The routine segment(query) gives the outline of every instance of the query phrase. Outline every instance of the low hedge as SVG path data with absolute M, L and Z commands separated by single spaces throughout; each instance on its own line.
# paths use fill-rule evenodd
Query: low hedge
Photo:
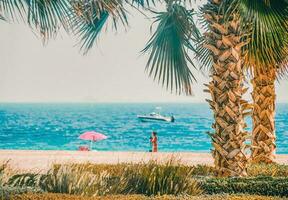
M 288 175 L 288 165 L 276 164 L 277 163 L 267 164 L 263 163 L 261 164 L 253 164 L 249 166 L 247 170 L 248 176 L 264 176 L 281 177 L 287 177 Z
M 253 195 L 218 195 L 196 196 L 163 196 L 149 197 L 141 195 L 116 195 L 96 197 L 84 197 L 72 195 L 62 194 L 45 193 L 47 194 L 34 194 L 16 195 L 10 198 L 9 200 L 283 200 L 287 198 L 272 197 L 268 197 Z
M 207 179 L 200 181 L 201 188 L 202 188 L 205 194 L 219 194 L 223 193 L 230 194 L 237 194 L 241 193 L 246 194 L 251 194 L 269 196 L 277 196 L 288 197 L 288 177 L 253 177 L 249 178 L 213 178 Z

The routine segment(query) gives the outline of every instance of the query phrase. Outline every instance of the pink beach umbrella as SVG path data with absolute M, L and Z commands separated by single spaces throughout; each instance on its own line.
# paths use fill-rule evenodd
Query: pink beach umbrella
M 100 141 L 108 138 L 107 137 L 107 136 L 103 134 L 92 131 L 87 131 L 89 132 L 86 132 L 80 135 L 79 138 L 80 139 L 84 140 L 88 140 L 91 141 L 90 146 L 91 151 L 92 149 L 92 142 L 95 142 Z

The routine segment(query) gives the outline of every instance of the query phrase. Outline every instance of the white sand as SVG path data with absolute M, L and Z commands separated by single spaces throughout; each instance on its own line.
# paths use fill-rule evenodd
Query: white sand
M 178 152 L 176 153 L 163 153 L 135 152 L 93 152 L 65 151 L 49 151 L 27 150 L 0 150 L 0 163 L 9 160 L 9 165 L 14 169 L 22 171 L 46 171 L 52 164 L 59 163 L 88 163 L 86 162 L 95 163 L 111 164 L 122 163 L 133 163 L 146 162 L 150 160 L 157 160 L 160 162 L 171 159 L 173 157 L 180 160 L 183 164 L 190 165 L 204 164 L 211 165 L 213 164 L 213 160 L 211 154 L 207 153 Z M 288 155 L 277 155 L 276 160 L 279 163 L 284 164 L 288 164 Z

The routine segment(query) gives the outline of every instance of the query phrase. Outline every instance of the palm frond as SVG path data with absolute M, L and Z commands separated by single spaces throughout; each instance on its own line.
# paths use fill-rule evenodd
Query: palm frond
M 201 7 L 200 8 L 199 16 L 198 17 L 203 30 L 204 30 L 204 34 L 198 41 L 196 47 L 197 45 L 196 57 L 200 65 L 200 69 L 202 72 L 211 70 L 212 62 L 212 53 L 209 49 L 205 48 L 205 45 L 207 42 L 205 38 L 205 35 L 208 34 L 209 30 L 209 23 L 206 19 L 205 17 L 207 13 L 211 14 L 218 13 L 219 8 L 218 7 L 217 5 L 208 2 Z
M 21 20 L 28 24 L 31 28 L 37 30 L 41 35 L 44 40 L 48 39 L 54 36 L 58 29 L 62 26 L 67 29 L 68 25 L 67 24 L 68 13 L 69 15 L 71 8 L 69 0 L 0 0 L 0 9 L 3 16 L 5 18 L 12 21 L 17 21 Z
M 241 0 L 224 0 L 222 1 L 221 1 L 220 5 L 219 14 L 224 15 L 224 20 L 229 20 L 229 17 L 232 15 L 230 14 L 239 13 L 239 8 L 241 4 Z
M 284 58 L 288 57 L 288 52 L 286 48 L 288 45 L 288 3 L 282 0 L 272 1 L 267 2 L 263 1 L 257 1 L 257 2 L 245 0 L 246 1 L 240 0 L 243 1 L 242 5 L 242 9 L 247 15 L 247 19 L 252 22 L 253 26 L 251 36 L 251 41 L 247 47 L 248 51 L 248 56 L 249 64 L 256 66 L 262 66 L 267 67 L 271 66 L 275 67 L 276 64 L 282 63 Z
M 199 67 L 202 72 L 206 71 L 210 71 L 213 61 L 212 56 L 212 52 L 207 48 L 205 48 L 205 44 L 207 43 L 205 39 L 205 37 L 201 37 L 201 38 L 197 44 L 196 57 L 200 64 L 200 67 Z
M 117 30 L 117 25 L 119 21 L 124 25 L 128 25 L 126 10 L 124 9 L 122 0 L 89 0 L 91 1 L 84 0 L 79 1 L 73 1 L 72 4 L 75 15 L 71 19 L 71 23 L 75 33 L 80 39 L 81 46 L 81 50 L 86 54 L 93 46 L 96 42 L 99 35 L 104 26 L 107 22 L 109 17 L 112 19 L 114 28 Z
M 146 69 L 151 77 L 152 75 L 155 81 L 157 78 L 159 83 L 167 89 L 174 90 L 179 94 L 184 92 L 189 95 L 192 93 L 191 88 L 192 82 L 196 80 L 189 67 L 190 63 L 194 68 L 195 66 L 191 58 L 189 57 L 188 50 L 194 50 L 193 46 L 196 41 L 200 38 L 200 34 L 193 20 L 193 16 L 194 12 L 191 10 L 187 10 L 182 6 L 177 3 L 171 3 L 168 7 L 166 12 L 158 12 L 154 23 L 158 23 L 156 30 L 142 52 L 146 52 L 150 54 Z
M 268 70 L 269 67 L 274 67 L 279 66 L 288 55 L 288 51 L 286 47 L 288 46 L 288 4 L 287 0 L 261 0 L 257 1 L 243 0 L 223 0 L 224 4 L 230 8 L 226 11 L 225 15 L 229 15 L 235 8 L 239 9 L 240 14 L 240 18 L 242 26 L 242 31 L 249 34 L 248 37 L 250 40 L 249 44 L 243 50 L 249 53 L 248 54 L 246 61 L 247 66 L 253 67 L 262 68 L 261 70 Z
M 0 0 L 0 5 L 1 17 L 7 20 L 10 20 L 15 21 L 20 18 L 23 18 L 24 12 L 25 14 L 26 9 L 25 5 L 26 5 L 24 1 L 18 0 Z
M 27 21 L 30 26 L 39 30 L 43 39 L 48 39 L 52 37 L 56 34 L 58 30 L 61 26 L 68 30 L 68 18 L 71 8 L 70 4 L 68 0 L 48 0 L 50 1 L 44 0 L 25 0 L 27 7 Z
M 127 2 L 131 1 L 132 5 L 135 5 L 141 7 L 150 7 L 151 5 L 155 5 L 155 1 L 153 0 L 126 0 Z

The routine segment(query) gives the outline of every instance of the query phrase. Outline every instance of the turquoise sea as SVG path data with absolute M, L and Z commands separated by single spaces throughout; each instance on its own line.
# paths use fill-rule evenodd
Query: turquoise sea
M 158 131 L 159 151 L 188 151 L 209 152 L 211 147 L 209 138 L 205 132 L 211 130 L 212 114 L 207 104 L 161 104 L 157 103 L 141 104 L 86 104 L 0 104 L 0 149 L 22 149 L 45 150 L 76 150 L 81 145 L 89 143 L 78 139 L 79 134 L 84 132 L 94 130 L 106 134 L 109 138 L 94 145 L 95 149 L 103 151 L 148 151 L 150 147 L 149 138 L 152 130 Z M 277 130 L 277 153 L 288 153 L 288 104 L 277 104 L 276 124 Z M 156 106 L 162 106 L 162 114 L 170 115 L 172 112 L 176 119 L 175 123 L 157 122 L 141 122 L 136 118 L 137 114 L 147 114 L 153 111 Z M 249 126 L 251 127 L 251 121 L 248 121 Z

